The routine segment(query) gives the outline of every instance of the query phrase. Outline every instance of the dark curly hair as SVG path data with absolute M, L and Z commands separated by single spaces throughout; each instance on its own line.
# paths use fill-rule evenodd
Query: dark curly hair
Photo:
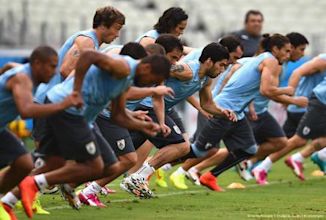
M 179 24 L 183 21 L 188 19 L 188 15 L 186 13 L 182 8 L 178 7 L 172 7 L 164 11 L 163 15 L 159 18 L 158 22 L 154 25 L 154 29 L 157 30 L 158 33 L 169 33 Z

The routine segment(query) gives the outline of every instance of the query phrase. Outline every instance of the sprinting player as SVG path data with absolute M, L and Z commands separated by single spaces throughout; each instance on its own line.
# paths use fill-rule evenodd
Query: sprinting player
M 249 103 L 261 93 L 263 95 L 271 99 L 282 102 L 286 102 L 290 97 L 284 94 L 292 94 L 293 89 L 289 88 L 277 88 L 278 77 L 281 72 L 281 64 L 289 59 L 291 49 L 289 41 L 285 36 L 276 34 L 266 39 L 265 50 L 269 52 L 263 53 L 244 64 L 241 68 L 236 71 L 219 94 L 213 99 L 217 104 L 223 108 L 227 108 L 235 112 L 238 120 L 233 122 L 221 117 L 217 117 L 210 119 L 208 123 L 202 131 L 195 143 L 191 145 L 193 151 L 197 157 L 204 157 L 209 149 L 216 146 L 222 138 L 230 153 L 226 159 L 219 165 L 210 171 L 200 177 L 201 184 L 213 190 L 220 191 L 220 187 L 216 183 L 216 176 L 238 163 L 254 155 L 257 151 L 257 146 L 254 139 L 252 131 L 247 121 L 244 117 L 244 109 Z
M 239 40 L 232 36 L 227 36 L 220 39 L 220 44 L 227 48 L 229 52 L 229 58 L 228 63 L 229 65 L 225 71 L 219 76 L 218 81 L 220 81 L 214 85 L 213 95 L 220 89 L 216 88 L 219 87 L 228 71 L 230 70 L 232 65 L 242 56 L 243 50 Z M 190 178 L 192 178 L 192 173 L 187 172 L 190 168 L 201 162 L 205 158 L 195 158 L 193 159 L 189 159 L 181 166 L 177 170 L 171 174 L 170 179 L 174 186 L 179 189 L 186 189 L 189 187 L 185 183 L 185 175 Z M 197 123 L 197 128 L 195 133 L 192 138 L 193 142 L 196 138 L 197 134 L 199 134 L 202 128 L 207 122 L 211 115 L 199 107 L 202 110 L 198 112 Z M 195 57 L 200 56 L 199 52 L 203 49 L 198 49 L 193 51 L 183 58 L 182 60 L 188 60 L 195 59 Z M 195 180 L 194 182 L 201 183 Z M 194 171 L 194 169 L 191 170 Z M 188 100 L 189 102 L 189 97 Z M 213 153 L 215 152 L 210 152 Z
M 62 162 L 59 166 L 59 160 L 53 165 L 54 171 L 48 163 L 46 167 L 42 167 L 35 171 L 38 175 L 26 177 L 19 186 L 22 197 L 22 202 L 27 215 L 32 217 L 31 203 L 34 199 L 36 192 L 43 189 L 49 185 L 68 183 L 82 183 L 89 180 L 101 178 L 103 176 L 116 171 L 116 159 L 112 150 L 100 133 L 93 129 L 90 123 L 94 121 L 96 117 L 109 103 L 112 99 L 112 117 L 118 123 L 130 129 L 139 129 L 150 135 L 156 135 L 158 128 L 157 124 L 150 121 L 144 121 L 145 116 L 134 115 L 133 113 L 125 110 L 125 97 L 124 92 L 133 82 L 135 86 L 148 86 L 161 82 L 166 79 L 169 75 L 170 64 L 165 57 L 157 55 L 146 57 L 139 62 L 127 56 L 118 56 L 113 57 L 91 50 L 89 50 L 82 54 L 77 64 L 75 77 L 69 77 L 62 83 L 52 88 L 47 94 L 47 102 L 56 103 L 63 99 L 70 91 L 80 92 L 86 106 L 79 110 L 75 108 L 70 108 L 63 112 L 46 119 L 46 134 L 41 141 L 41 146 L 44 150 L 46 155 L 53 155 L 61 157 Z M 75 160 L 75 163 L 65 163 L 65 160 Z
M 0 172 L 0 193 L 6 193 L 19 183 L 23 178 L 29 174 L 33 167 L 32 159 L 20 140 L 6 128 L 6 125 L 20 115 L 23 118 L 29 118 L 44 117 L 56 113 L 74 105 L 80 105 L 78 97 L 74 92 L 72 95 L 67 94 L 65 99 L 55 104 L 43 105 L 38 105 L 33 103 L 33 95 L 40 83 L 47 83 L 51 78 L 54 75 L 58 60 L 57 52 L 49 46 L 41 46 L 33 50 L 30 59 L 30 63 L 18 66 L 7 71 L 0 76 L 0 126 L 1 152 L 0 168 L 8 166 L 10 167 Z M 7 210 L 11 207 L 4 205 Z
M 289 86 L 296 88 L 299 86 L 296 90 L 296 94 L 304 95 L 308 97 L 314 94 L 314 87 L 324 79 L 326 72 L 326 54 L 322 54 L 307 62 L 297 69 L 294 72 L 290 78 L 289 82 Z M 286 147 L 281 150 L 270 155 L 259 165 L 255 168 L 256 172 L 265 173 L 260 175 L 261 177 L 261 181 L 267 181 L 267 173 L 272 166 L 272 164 L 290 152 L 297 148 L 305 145 L 307 141 L 310 137 L 314 137 L 315 134 L 308 135 L 309 138 L 307 138 L 302 133 L 299 129 L 304 129 L 300 127 L 301 121 L 300 121 L 295 135 L 290 138 L 288 142 Z M 295 171 L 298 177 L 303 180 L 304 179 L 302 163 L 299 162 L 304 160 L 299 153 L 294 157 L 294 162 L 291 158 L 287 158 L 288 164 L 295 164 Z M 309 110 L 309 106 L 312 104 L 309 104 L 308 108 Z
M 104 178 L 94 181 L 79 193 L 79 198 L 81 202 L 87 205 L 101 207 L 105 206 L 99 199 L 97 195 L 106 185 L 135 165 L 137 160 L 137 156 L 128 130 L 114 123 L 110 116 L 111 116 L 110 110 L 105 110 L 97 117 L 96 122 L 103 136 L 111 146 L 119 160 L 119 169 L 114 173 L 110 173 L 110 175 Z M 131 101 L 127 101 L 126 106 L 129 110 L 133 111 L 138 103 L 147 96 L 160 98 L 160 96 L 168 95 L 172 95 L 173 93 L 172 89 L 162 86 L 147 88 L 131 87 L 129 88 L 126 99 Z M 120 52 L 121 55 L 128 55 L 135 59 L 140 59 L 147 56 L 145 49 L 138 43 L 131 42 L 125 45 Z
M 270 154 L 278 151 L 285 147 L 288 141 L 286 136 L 284 132 L 273 116 L 267 111 L 268 105 L 269 100 L 263 96 L 260 96 L 254 100 L 253 104 L 249 106 L 249 110 L 247 114 L 247 117 L 254 132 L 255 139 L 259 147 L 257 154 L 249 159 L 237 165 L 237 169 L 240 176 L 245 180 L 249 180 L 252 178 L 251 174 L 251 170 L 254 164 L 259 161 L 263 159 Z M 304 56 L 304 52 L 306 47 L 309 42 L 307 40 L 302 34 L 298 33 L 290 33 L 286 35 L 291 43 L 291 51 L 289 61 L 295 62 Z M 306 98 L 304 98 L 304 94 L 296 94 L 294 100 L 300 108 L 306 107 Z M 264 173 L 258 173 L 257 170 L 253 170 L 254 175 L 257 183 L 263 185 L 268 183 L 264 181 L 260 181 L 260 175 L 264 175 Z M 280 81 L 285 72 L 284 72 L 287 68 L 288 62 L 283 64 L 283 69 L 282 73 L 279 78 Z
M 310 97 L 308 106 L 307 111 L 301 119 L 296 131 L 296 134 L 290 138 L 286 147 L 280 151 L 273 154 L 269 156 L 272 163 L 278 160 L 290 152 L 297 148 L 304 146 L 307 142 L 307 140 L 312 139 L 311 145 L 316 146 L 320 142 L 320 138 L 324 136 L 324 123 L 325 105 L 323 97 L 324 93 L 323 93 L 325 79 L 326 61 L 326 54 L 321 54 L 310 61 L 302 65 L 300 68 L 296 69 L 290 78 L 289 82 L 289 86 L 296 88 L 300 81 L 301 77 L 306 77 L 305 80 L 316 80 L 318 77 L 323 79 L 312 91 Z M 299 179 L 304 180 L 303 168 L 302 163 L 304 159 L 300 152 L 299 152 L 286 159 L 286 164 L 293 170 L 295 174 Z M 257 167 L 268 171 L 271 166 L 271 162 L 269 166 L 261 167 Z M 310 79 L 307 78 L 315 75 L 316 76 Z
M 171 77 L 166 81 L 166 85 L 172 88 L 175 93 L 175 97 L 165 97 L 166 117 L 168 124 L 172 131 L 170 135 L 166 137 L 160 137 L 150 138 L 138 132 L 132 134 L 133 140 L 136 147 L 142 145 L 148 138 L 159 150 L 157 153 L 137 171 L 124 179 L 123 184 L 131 193 L 138 195 L 133 191 L 143 191 L 151 197 L 152 193 L 149 189 L 144 190 L 144 187 L 138 184 L 139 180 L 146 180 L 157 169 L 168 162 L 171 162 L 185 156 L 189 151 L 189 142 L 184 138 L 182 134 L 186 134 L 182 129 L 182 125 L 173 107 L 175 105 L 181 101 L 186 99 L 197 91 L 200 91 L 201 104 L 207 106 L 207 107 L 211 113 L 225 115 L 232 119 L 233 114 L 227 110 L 221 109 L 215 105 L 211 98 L 210 88 L 211 82 L 210 78 L 214 78 L 222 72 L 227 64 L 229 56 L 228 52 L 221 44 L 211 43 L 204 48 L 199 59 L 188 61 L 184 63 L 178 63 L 177 71 L 171 73 Z M 154 116 L 151 113 L 151 104 L 150 100 L 146 99 L 140 104 L 144 105 L 139 109 L 150 110 L 149 115 Z M 190 78 L 185 79 L 186 75 Z

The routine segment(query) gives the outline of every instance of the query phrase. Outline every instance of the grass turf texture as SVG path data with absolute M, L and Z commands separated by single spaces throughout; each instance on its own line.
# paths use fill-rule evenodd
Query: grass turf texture
M 189 190 L 178 190 L 170 184 L 168 189 L 156 187 L 154 182 L 155 176 L 151 181 L 151 186 L 158 198 L 147 200 L 140 200 L 120 190 L 118 185 L 120 181 L 115 181 L 110 187 L 117 190 L 117 194 L 112 194 L 107 197 L 101 196 L 101 200 L 109 207 L 102 209 L 83 206 L 80 211 L 71 210 L 58 194 L 52 195 L 45 195 L 41 197 L 41 201 L 44 208 L 50 211 L 52 215 L 35 215 L 33 219 L 56 220 L 90 219 L 94 220 L 101 219 L 186 219 L 285 219 L 326 219 L 325 177 L 311 177 L 309 173 L 318 168 L 307 160 L 305 166 L 305 173 L 308 180 L 301 182 L 293 175 L 290 169 L 286 167 L 283 161 L 276 163 L 269 175 L 269 180 L 270 184 L 267 186 L 257 186 L 254 181 L 246 182 L 242 181 L 232 169 L 220 176 L 219 181 L 220 185 L 225 188 L 232 182 L 241 182 L 248 188 L 241 190 L 234 190 L 226 189 L 226 192 L 218 193 L 209 190 L 203 187 L 194 186 L 189 182 L 185 182 L 189 185 Z M 21 210 L 15 210 L 19 219 L 28 219 Z

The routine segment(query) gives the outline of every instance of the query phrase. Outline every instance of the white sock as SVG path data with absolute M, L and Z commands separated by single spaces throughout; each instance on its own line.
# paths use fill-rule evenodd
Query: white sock
M 49 186 L 48 185 L 48 184 L 44 174 L 40 174 L 38 175 L 37 175 L 34 177 L 35 181 L 37 184 L 40 190 L 42 191 Z
M 1 198 L 1 202 L 2 202 L 8 205 L 12 208 L 14 208 L 16 204 L 18 201 L 17 197 L 11 192 L 8 192 L 6 195 Z
M 150 175 L 152 175 L 155 171 L 155 169 L 147 162 L 145 162 L 142 166 L 136 173 L 140 175 L 146 180 L 148 179 Z
M 290 157 L 295 161 L 302 162 L 300 163 L 304 162 L 304 158 L 305 159 L 300 152 L 298 152 L 296 153 Z
M 164 165 L 160 168 L 163 169 L 165 171 L 170 171 L 168 170 L 172 169 L 172 165 L 169 163 L 168 163 Z
M 250 170 L 253 165 L 252 161 L 250 160 L 248 160 L 246 161 L 247 169 Z
M 325 163 L 326 161 L 326 148 L 323 148 L 323 149 L 317 152 L 317 154 L 320 160 L 324 161 Z
M 190 173 L 198 173 L 198 169 L 196 167 L 192 167 L 187 171 Z
M 270 158 L 268 157 L 266 157 L 259 166 L 261 168 L 267 172 L 268 171 L 269 171 L 272 166 L 273 163 L 272 162 Z
M 82 191 L 83 194 L 88 195 L 92 194 L 96 194 L 100 192 L 102 187 L 99 185 L 94 181 L 84 189 Z
M 181 175 L 185 175 L 186 172 L 182 167 L 181 165 L 175 172 L 176 174 Z

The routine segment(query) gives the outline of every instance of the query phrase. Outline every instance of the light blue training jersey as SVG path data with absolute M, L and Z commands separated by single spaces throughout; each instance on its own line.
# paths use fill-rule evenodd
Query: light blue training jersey
M 8 123 L 16 119 L 19 114 L 14 98 L 12 92 L 7 89 L 6 86 L 8 80 L 15 76 L 17 73 L 26 74 L 33 82 L 31 68 L 29 63 L 13 68 L 0 75 L 0 132 L 3 131 Z M 37 87 L 34 84 L 33 93 L 34 94 Z
M 88 30 L 84 31 L 81 31 L 76 33 L 67 39 L 63 46 L 60 49 L 58 53 L 58 64 L 57 69 L 55 74 L 48 83 L 41 83 L 38 88 L 34 98 L 34 101 L 38 103 L 44 103 L 47 91 L 48 91 L 54 86 L 63 81 L 63 79 L 60 72 L 60 68 L 64 60 L 64 58 L 66 54 L 72 46 L 73 45 L 76 38 L 80 36 L 85 36 L 91 38 L 95 46 L 95 50 L 99 50 L 99 42 L 97 38 L 96 34 L 94 30 Z
M 244 117 L 244 110 L 250 102 L 256 98 L 260 95 L 260 90 L 261 74 L 259 71 L 259 66 L 265 59 L 274 57 L 270 52 L 265 52 L 253 58 L 244 63 L 233 75 L 222 90 L 218 95 L 214 97 L 214 100 L 218 106 L 234 111 L 239 121 Z
M 138 43 L 140 42 L 142 38 L 147 37 L 148 37 L 152 38 L 156 40 L 160 35 L 160 33 L 156 32 L 158 31 L 154 29 L 152 30 L 151 30 L 143 34 L 134 41 Z
M 78 109 L 74 107 L 64 110 L 71 114 L 84 116 L 83 117 L 90 123 L 94 122 L 98 114 L 109 105 L 109 102 L 113 99 L 117 97 L 129 87 L 133 84 L 133 80 L 136 73 L 136 68 L 139 62 L 128 56 L 114 55 L 113 58 L 121 58 L 127 61 L 130 69 L 130 75 L 122 79 L 117 79 L 112 76 L 109 72 L 106 72 L 96 66 L 92 65 L 87 72 L 84 79 L 82 89 L 82 96 L 84 101 L 84 105 L 82 109 Z M 47 94 L 47 96 L 51 102 L 56 103 L 60 102 L 67 96 L 72 93 L 73 89 L 74 82 L 75 76 L 68 78 L 61 83 L 53 87 Z
M 205 76 L 202 78 L 199 77 L 200 61 L 197 59 L 183 62 L 189 66 L 191 70 L 193 75 L 192 79 L 191 79 L 187 81 L 182 81 L 176 78 L 172 77 L 166 80 L 165 85 L 172 88 L 174 92 L 174 97 L 172 97 L 168 96 L 164 97 L 165 105 L 165 109 L 168 110 L 170 109 L 177 104 L 182 101 L 185 100 L 196 92 L 202 89 L 207 83 L 209 79 L 209 77 Z M 139 104 L 149 107 L 153 107 L 153 105 L 151 97 L 147 97 Z

